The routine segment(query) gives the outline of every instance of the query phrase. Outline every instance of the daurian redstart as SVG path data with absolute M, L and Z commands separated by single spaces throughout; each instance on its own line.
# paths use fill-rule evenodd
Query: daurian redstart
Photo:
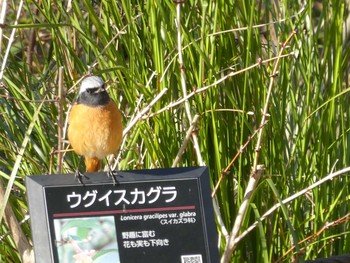
M 100 169 L 102 160 L 108 155 L 113 154 L 119 149 L 122 139 L 122 134 L 123 130 L 121 116 L 116 104 L 109 96 L 105 88 L 105 83 L 100 77 L 94 76 L 90 76 L 83 80 L 79 91 L 79 95 L 77 101 L 73 106 L 69 115 L 68 138 L 74 151 L 85 158 L 86 172 L 95 172 Z M 82 175 L 79 171 L 79 165 L 76 175 L 82 184 Z M 116 182 L 113 172 L 109 169 L 109 175 L 112 176 L 114 183 Z

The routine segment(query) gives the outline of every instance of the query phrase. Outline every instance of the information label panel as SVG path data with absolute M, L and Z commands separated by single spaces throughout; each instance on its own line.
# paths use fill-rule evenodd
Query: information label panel
M 70 262 L 177 262 L 219 262 L 216 228 L 214 220 L 210 190 L 208 171 L 207 167 L 192 167 L 188 168 L 161 169 L 129 171 L 120 172 L 118 179 L 120 184 L 115 186 L 105 173 L 99 173 L 89 174 L 89 179 L 85 181 L 85 186 L 81 185 L 74 179 L 74 175 L 31 176 L 27 177 L 27 188 L 36 262 L 53 262 L 57 263 Z

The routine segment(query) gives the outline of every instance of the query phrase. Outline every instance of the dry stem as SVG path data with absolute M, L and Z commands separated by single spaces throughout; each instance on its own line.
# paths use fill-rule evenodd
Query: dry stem
M 63 67 L 59 67 L 58 91 L 58 137 L 57 150 L 58 154 L 57 159 L 57 165 L 58 169 L 57 170 L 60 175 L 62 173 L 63 159 L 63 152 L 62 152 L 64 145 L 63 141 L 64 125 L 64 107 L 63 86 L 63 75 L 64 71 Z
M 249 206 L 250 200 L 253 193 L 259 181 L 262 174 L 262 167 L 264 166 L 258 164 L 259 160 L 259 154 L 261 147 L 262 141 L 262 137 L 263 129 L 260 129 L 258 133 L 257 141 L 255 149 L 255 155 L 253 163 L 252 170 L 244 196 L 242 203 L 240 207 L 233 227 L 226 245 L 224 253 L 221 259 L 221 263 L 226 263 L 230 262 L 231 257 L 234 250 L 237 244 L 235 241 L 239 233 L 244 217 Z M 275 63 L 271 76 L 265 103 L 262 116 L 260 127 L 264 125 L 267 120 L 269 103 L 272 92 L 273 85 L 278 72 L 278 67 L 281 55 L 285 48 L 287 44 L 290 40 L 297 32 L 293 31 L 282 45 L 278 58 Z

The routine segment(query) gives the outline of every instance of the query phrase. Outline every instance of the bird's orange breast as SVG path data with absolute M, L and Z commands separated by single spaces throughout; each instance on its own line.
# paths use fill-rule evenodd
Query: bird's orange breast
M 121 143 L 122 137 L 122 126 L 121 115 L 114 101 L 111 99 L 107 105 L 98 107 L 92 107 L 81 104 L 75 104 L 72 108 L 69 117 L 68 138 L 75 152 L 80 155 L 90 158 L 104 159 L 107 155 L 115 153 L 118 149 Z

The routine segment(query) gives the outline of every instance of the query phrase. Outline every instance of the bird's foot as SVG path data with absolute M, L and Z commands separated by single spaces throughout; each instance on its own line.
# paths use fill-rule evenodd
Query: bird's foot
M 79 181 L 80 185 L 81 183 L 84 187 L 85 185 L 83 181 L 83 177 L 84 178 L 88 180 L 90 179 L 89 177 L 82 173 L 78 170 L 77 170 L 75 174 L 75 178 Z
M 111 177 L 113 182 L 113 183 L 114 186 L 118 186 L 120 184 L 118 180 L 117 179 L 118 175 L 119 177 L 120 175 L 117 171 L 109 170 L 107 173 L 108 177 Z

